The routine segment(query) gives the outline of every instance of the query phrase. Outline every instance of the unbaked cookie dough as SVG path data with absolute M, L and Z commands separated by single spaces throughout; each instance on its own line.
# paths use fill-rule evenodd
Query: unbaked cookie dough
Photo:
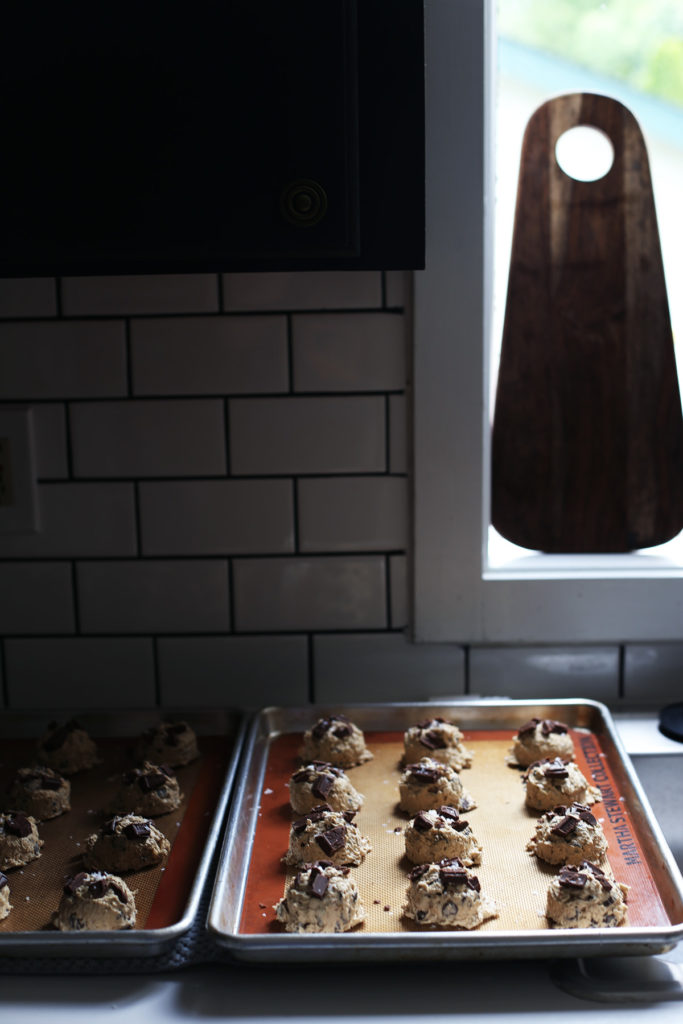
M 0 920 L 6 919 L 12 909 L 12 906 L 10 902 L 10 889 L 8 880 L 5 874 L 0 871 Z
M 337 767 L 327 762 L 312 761 L 293 774 L 289 781 L 290 804 L 297 814 L 304 814 L 322 803 L 326 803 L 334 811 L 358 811 L 363 803 L 363 796 L 355 790 L 343 769 Z
M 98 832 L 86 838 L 83 859 L 84 866 L 90 871 L 120 872 L 135 871 L 161 863 L 170 851 L 170 841 L 148 820 L 135 814 L 129 814 L 119 817 L 115 816 L 107 821 Z
M 303 744 L 299 755 L 306 762 L 317 760 L 328 762 L 342 768 L 353 767 L 372 758 L 372 753 L 367 749 L 363 732 L 345 716 L 340 714 L 319 719 L 312 728 L 304 733 Z
M 97 747 L 86 731 L 77 720 L 73 719 L 60 726 L 55 721 L 49 724 L 45 733 L 38 742 L 36 753 L 38 763 L 43 764 L 61 774 L 69 776 L 90 768 L 99 762 Z
M 163 722 L 145 731 L 139 739 L 136 748 L 136 757 L 140 762 L 149 761 L 155 764 L 164 764 L 175 768 L 187 765 L 199 757 L 199 751 L 195 732 L 185 720 L 176 722 Z
M 357 885 L 348 867 L 338 868 L 325 860 L 301 866 L 284 895 L 274 907 L 277 920 L 284 925 L 285 931 L 299 933 L 346 932 L 365 920 L 365 912 L 360 899 Z
M 291 865 L 310 863 L 320 860 L 328 860 L 337 866 L 351 865 L 358 866 L 372 849 L 370 841 L 362 835 L 353 820 L 355 812 L 351 811 L 340 812 L 331 810 L 328 806 L 320 805 L 293 822 L 290 829 L 289 849 L 284 859 L 286 864 Z
M 542 811 L 549 810 L 558 805 L 575 803 L 592 804 L 602 799 L 600 790 L 589 783 L 575 763 L 565 762 L 560 758 L 542 760 L 529 766 L 523 776 L 526 789 L 525 803 L 529 808 Z
M 567 726 L 563 723 L 549 719 L 532 718 L 520 727 L 517 734 L 513 739 L 512 760 L 519 766 L 526 767 L 539 760 L 558 757 L 564 760 L 572 760 L 574 756 L 574 745 Z
M 569 806 L 560 805 L 547 812 L 537 821 L 535 835 L 529 840 L 526 849 L 548 864 L 579 864 L 584 861 L 601 863 L 607 851 L 607 841 L 600 823 L 585 804 L 574 803 Z
M 626 899 L 628 887 L 607 877 L 599 867 L 585 860 L 579 865 L 563 866 L 548 888 L 546 915 L 553 926 L 563 928 L 587 928 L 616 927 L 626 923 L 627 915 Z
M 472 765 L 473 752 L 462 745 L 463 734 L 456 725 L 440 717 L 422 721 L 411 727 L 404 733 L 404 764 L 413 763 L 426 756 L 453 767 L 457 772 Z
M 157 765 L 146 760 L 141 767 L 126 772 L 121 776 L 118 790 L 108 807 L 109 813 L 132 814 L 153 818 L 168 814 L 179 806 L 183 798 L 178 781 L 171 769 L 165 765 Z
M 435 809 L 445 805 L 454 807 L 459 811 L 466 811 L 476 806 L 471 796 L 464 790 L 462 782 L 457 772 L 452 768 L 429 757 L 424 757 L 414 764 L 408 764 L 400 777 L 399 785 L 400 799 L 400 809 L 412 815 L 424 810 Z
M 70 810 L 71 783 L 52 768 L 40 766 L 19 768 L 8 789 L 6 803 L 11 807 L 30 815 L 40 821 L 54 818 Z
M 43 841 L 39 836 L 36 820 L 21 811 L 10 811 L 0 814 L 0 871 L 23 866 L 40 857 Z
M 52 923 L 55 928 L 65 931 L 129 929 L 135 925 L 136 917 L 136 908 L 134 895 L 123 880 L 115 875 L 99 872 L 81 872 L 67 881 L 64 887 L 59 907 L 53 916 Z
M 405 831 L 405 851 L 408 858 L 413 864 L 422 864 L 436 862 L 446 859 L 458 858 L 465 867 L 481 863 L 482 848 L 467 821 L 460 818 L 458 812 L 454 807 L 440 806 L 439 808 L 419 812 Z
M 487 920 L 499 916 L 494 901 L 482 893 L 478 878 L 465 868 L 458 858 L 432 863 L 418 865 L 410 872 L 406 903 L 403 909 L 404 915 L 420 924 L 470 930 L 477 927 Z

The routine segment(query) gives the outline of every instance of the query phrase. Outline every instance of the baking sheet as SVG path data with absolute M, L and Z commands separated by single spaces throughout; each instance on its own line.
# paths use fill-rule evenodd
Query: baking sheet
M 162 717 L 187 720 L 197 732 L 201 757 L 191 764 L 174 769 L 184 798 L 176 810 L 153 820 L 171 843 L 171 851 L 162 864 L 122 876 L 136 894 L 137 920 L 134 930 L 78 933 L 57 932 L 50 925 L 52 914 L 59 904 L 65 878 L 82 870 L 81 855 L 87 836 L 97 831 L 108 815 L 106 808 L 116 789 L 122 772 L 138 764 L 132 753 L 133 741 L 149 726 L 163 720 L 160 712 L 155 713 L 46 715 L 44 721 L 16 713 L 1 716 L 0 786 L 4 789 L 18 767 L 33 763 L 35 741 L 51 718 L 60 721 L 76 716 L 96 742 L 101 762 L 89 770 L 71 776 L 71 810 L 62 816 L 39 823 L 39 834 L 44 843 L 40 857 L 21 868 L 7 870 L 13 910 L 0 924 L 0 952 L 13 956 L 71 956 L 104 957 L 159 956 L 191 928 L 212 854 L 215 850 L 244 733 L 241 716 L 223 713 L 208 716 L 177 712 Z
M 683 928 L 683 901 L 680 878 L 624 752 L 620 748 L 606 708 L 593 702 L 473 702 L 444 705 L 429 704 L 268 710 L 256 722 L 245 753 L 249 761 L 222 856 L 208 923 L 217 941 L 238 956 L 249 958 L 345 957 L 363 952 L 384 959 L 398 955 L 459 957 L 468 956 L 582 955 L 590 953 L 662 952 L 680 939 Z M 340 710 L 363 728 L 375 759 L 348 771 L 351 782 L 366 798 L 355 822 L 373 843 L 373 851 L 354 872 L 367 914 L 365 924 L 344 935 L 289 935 L 275 921 L 272 906 L 284 892 L 287 874 L 280 860 L 287 847 L 291 814 L 286 783 L 297 765 L 301 734 L 317 717 Z M 403 730 L 423 717 L 440 715 L 458 722 L 474 755 L 473 766 L 460 774 L 478 806 L 465 814 L 484 848 L 483 863 L 474 869 L 484 890 L 498 904 L 499 916 L 473 932 L 426 930 L 401 916 L 410 865 L 404 855 L 403 830 L 410 819 L 397 806 Z M 620 929 L 564 930 L 550 928 L 544 914 L 547 884 L 556 871 L 525 851 L 538 814 L 525 808 L 521 772 L 506 765 L 506 755 L 518 726 L 531 716 L 560 718 L 572 727 L 577 763 L 587 777 L 603 788 L 603 801 L 595 807 L 609 841 L 608 859 L 617 880 L 630 886 L 628 926 Z

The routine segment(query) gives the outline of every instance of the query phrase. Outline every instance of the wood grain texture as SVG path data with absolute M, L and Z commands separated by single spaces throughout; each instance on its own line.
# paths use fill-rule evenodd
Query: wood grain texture
M 621 103 L 594 94 L 574 94 L 547 101 L 530 119 L 523 142 L 492 442 L 492 523 L 503 536 L 521 546 L 553 553 L 625 552 L 666 542 L 683 529 L 683 424 L 666 291 L 646 146 L 636 120 Z M 580 124 L 600 128 L 612 142 L 615 157 L 608 174 L 596 181 L 576 181 L 563 172 L 555 159 L 555 143 L 564 132 Z

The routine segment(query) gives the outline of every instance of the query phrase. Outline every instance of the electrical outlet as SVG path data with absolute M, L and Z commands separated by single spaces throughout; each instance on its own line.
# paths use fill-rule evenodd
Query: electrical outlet
M 32 411 L 30 407 L 8 406 L 0 409 L 0 534 L 38 532 L 39 522 L 33 437 L 33 426 Z

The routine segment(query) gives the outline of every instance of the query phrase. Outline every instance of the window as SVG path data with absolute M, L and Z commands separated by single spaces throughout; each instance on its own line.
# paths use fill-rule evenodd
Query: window
M 488 340 L 491 330 L 492 303 L 494 159 L 491 145 L 494 65 L 493 0 L 426 0 L 427 127 L 427 269 L 415 275 L 414 390 L 415 468 L 414 629 L 417 641 L 491 643 L 660 641 L 680 639 L 683 623 L 683 569 L 673 560 L 651 554 L 580 557 L 530 555 L 520 564 L 491 565 L 488 558 L 488 505 L 489 381 Z

